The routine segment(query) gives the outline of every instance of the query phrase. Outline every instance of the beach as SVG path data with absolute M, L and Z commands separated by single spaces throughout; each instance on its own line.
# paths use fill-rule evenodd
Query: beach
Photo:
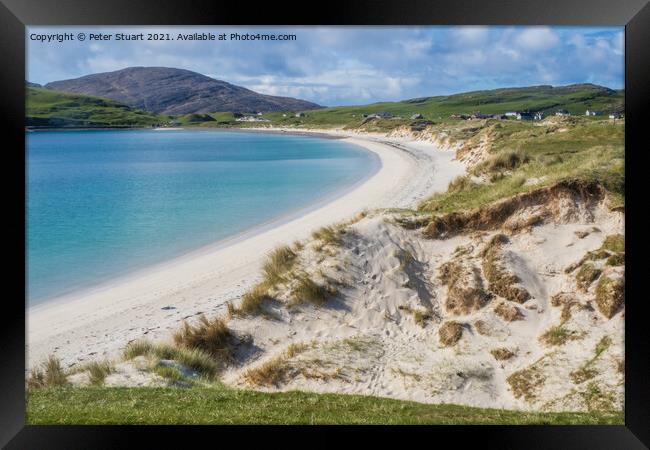
M 297 213 L 165 262 L 103 284 L 95 288 L 78 292 L 29 308 L 27 312 L 28 368 L 52 354 L 57 356 L 65 366 L 100 357 L 114 357 L 128 342 L 145 337 L 154 340 L 166 340 L 182 321 L 203 313 L 211 315 L 223 312 L 227 301 L 235 301 L 259 279 L 260 267 L 266 255 L 276 247 L 307 238 L 319 227 L 346 220 L 365 209 L 413 207 L 420 200 L 435 192 L 445 190 L 450 180 L 464 173 L 464 165 L 455 160 L 455 152 L 431 142 L 410 140 L 406 137 L 389 139 L 381 135 L 362 135 L 330 130 L 300 130 L 301 133 L 318 133 L 340 138 L 376 154 L 382 165 L 374 175 L 345 192 Z

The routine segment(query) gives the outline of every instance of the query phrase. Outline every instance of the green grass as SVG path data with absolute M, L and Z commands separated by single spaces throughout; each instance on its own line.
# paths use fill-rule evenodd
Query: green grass
M 443 96 L 416 98 L 397 102 L 382 102 L 365 105 L 325 108 L 305 112 L 305 117 L 297 118 L 292 114 L 274 113 L 265 113 L 264 117 L 274 126 L 301 127 L 319 127 L 326 128 L 335 127 L 362 128 L 368 131 L 387 131 L 399 126 L 407 125 L 417 128 L 431 121 L 436 123 L 449 122 L 451 114 L 466 114 L 477 111 L 487 114 L 494 114 L 526 109 L 542 111 L 549 115 L 560 109 L 565 109 L 575 115 L 583 116 L 586 109 L 602 110 L 606 112 L 619 112 L 623 110 L 624 92 L 611 90 L 598 86 L 586 84 L 560 87 L 537 86 L 479 91 Z M 395 117 L 388 119 L 373 120 L 363 124 L 363 114 L 370 114 L 382 111 L 391 112 Z M 410 116 L 417 113 L 422 114 L 425 120 L 410 121 Z M 599 118 L 589 118 L 595 121 Z
M 479 91 L 443 96 L 417 98 L 396 102 L 382 102 L 366 105 L 335 107 L 306 111 L 303 118 L 288 112 L 271 112 L 262 114 L 270 122 L 237 122 L 234 114 L 230 112 L 214 112 L 177 116 L 172 119 L 184 126 L 211 127 L 234 127 L 243 128 L 264 126 L 287 127 L 309 127 L 328 128 L 339 127 L 360 129 L 371 132 L 386 132 L 400 126 L 408 126 L 416 130 L 432 125 L 465 122 L 449 118 L 453 114 L 466 114 L 477 111 L 488 114 L 527 109 L 544 111 L 548 116 L 558 109 L 565 109 L 574 114 L 582 116 L 587 108 L 607 112 L 623 112 L 624 92 L 587 84 L 562 87 L 537 86 Z M 27 108 L 28 126 L 146 126 L 157 123 L 167 123 L 172 118 L 137 110 L 106 99 L 28 87 Z M 394 118 L 365 121 L 362 115 L 374 113 L 384 111 L 394 114 Z M 473 123 L 452 132 L 450 137 L 461 139 L 470 137 Z M 424 120 L 410 120 L 412 114 L 423 114 Z M 585 119 L 592 121 L 602 121 L 606 116 Z
M 613 206 L 622 206 L 624 202 L 624 124 L 580 118 L 561 125 L 539 125 L 531 123 L 506 121 L 493 125 L 489 131 L 492 141 L 491 151 L 494 155 L 486 163 L 478 165 L 473 171 L 477 174 L 487 175 L 491 181 L 481 184 L 456 181 L 447 192 L 437 194 L 426 200 L 420 206 L 420 211 L 440 214 L 478 208 L 492 202 L 518 194 L 554 184 L 563 180 L 574 178 L 600 182 L 608 190 Z M 539 180 L 534 184 L 524 182 L 533 179 Z M 558 132 L 558 127 L 565 127 L 566 131 Z M 509 176 L 502 176 L 506 170 Z
M 40 88 L 27 88 L 26 95 L 26 125 L 36 127 L 139 127 L 163 124 L 169 122 L 169 117 L 156 114 L 130 107 L 108 99 L 77 94 L 67 93 Z
M 623 412 L 557 413 L 539 413 L 477 408 L 453 405 L 432 405 L 367 396 L 339 394 L 317 394 L 301 392 L 268 393 L 220 388 L 125 388 L 90 387 L 86 388 L 47 388 L 30 391 L 27 406 L 27 423 L 32 425 L 41 424 L 623 424 Z

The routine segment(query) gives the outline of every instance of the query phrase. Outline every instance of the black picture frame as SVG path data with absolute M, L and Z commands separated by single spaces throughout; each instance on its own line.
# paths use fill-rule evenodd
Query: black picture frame
M 421 427 L 373 427 L 365 430 L 368 439 L 383 441 L 390 435 L 402 433 L 411 440 L 417 437 L 443 442 L 449 438 L 456 448 L 473 438 L 489 448 L 618 449 L 648 448 L 650 444 L 650 386 L 645 380 L 650 368 L 649 335 L 643 285 L 643 257 L 646 241 L 642 230 L 643 166 L 640 160 L 647 149 L 642 134 L 648 121 L 650 66 L 650 6 L 645 0 L 615 1 L 560 0 L 436 1 L 336 0 L 318 4 L 269 2 L 254 5 L 244 2 L 150 0 L 144 1 L 58 0 L 0 0 L 0 44 L 3 66 L 0 70 L 0 100 L 2 139 L 5 143 L 3 180 L 6 184 L 3 209 L 3 223 L 12 258 L 7 258 L 9 275 L 5 282 L 13 288 L 2 304 L 4 323 L 0 328 L 2 355 L 0 386 L 0 445 L 15 449 L 74 448 L 123 448 L 141 438 L 146 438 L 147 447 L 167 447 L 177 442 L 188 444 L 188 437 L 213 439 L 218 434 L 222 440 L 224 432 L 241 434 L 244 440 L 253 436 L 251 427 L 171 427 L 25 426 L 25 306 L 16 300 L 25 294 L 24 120 L 25 116 L 25 25 L 34 25 L 439 25 L 608 25 L 625 26 L 626 190 L 627 197 L 626 230 L 628 245 L 626 251 L 626 347 L 625 426 L 521 426 Z M 304 433 L 330 434 L 341 427 L 313 427 L 290 431 L 299 445 Z M 281 430 L 276 427 L 253 427 L 257 437 Z M 334 441 L 326 437 L 320 443 L 332 445 Z

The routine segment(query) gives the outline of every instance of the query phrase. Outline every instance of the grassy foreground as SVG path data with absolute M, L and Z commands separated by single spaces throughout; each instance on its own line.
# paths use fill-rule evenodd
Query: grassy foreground
M 366 396 L 338 394 L 317 394 L 301 392 L 271 393 L 208 387 L 187 389 L 171 388 L 141 388 L 105 387 L 32 389 L 28 395 L 27 424 L 623 424 L 623 412 L 603 413 L 532 413 L 493 409 L 476 408 L 454 405 L 432 405 Z

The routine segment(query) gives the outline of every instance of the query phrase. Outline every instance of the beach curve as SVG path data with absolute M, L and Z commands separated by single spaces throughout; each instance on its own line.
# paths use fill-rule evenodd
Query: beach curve
M 120 278 L 95 289 L 70 295 L 29 308 L 27 317 L 28 367 L 53 353 L 68 365 L 99 356 L 112 356 L 129 342 L 139 338 L 164 339 L 177 327 L 180 321 L 202 313 L 216 313 L 224 309 L 226 301 L 238 299 L 259 277 L 259 270 L 265 255 L 276 247 L 309 237 L 312 231 L 322 226 L 348 219 L 362 210 L 384 207 L 405 207 L 435 190 L 443 190 L 451 179 L 463 171 L 462 165 L 453 159 L 453 152 L 443 152 L 431 144 L 404 142 L 389 142 L 385 138 L 319 130 L 313 130 L 320 134 L 326 133 L 373 152 L 381 162 L 379 170 L 362 183 L 316 208 L 308 209 L 301 215 L 279 223 L 271 228 L 261 228 L 245 236 L 211 245 L 140 272 L 135 276 Z

